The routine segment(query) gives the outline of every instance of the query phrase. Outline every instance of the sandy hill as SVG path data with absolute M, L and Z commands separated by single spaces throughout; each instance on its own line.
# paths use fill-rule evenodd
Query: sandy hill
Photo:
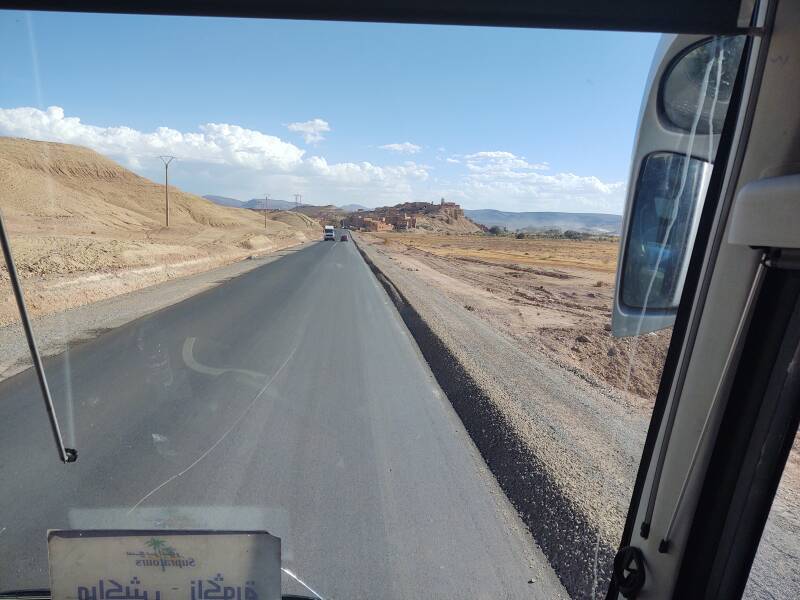
M 293 211 L 276 211 L 270 213 L 270 218 L 275 221 L 280 222 L 292 227 L 305 228 L 311 227 L 318 231 L 321 227 L 318 221 L 304 214 L 297 213 Z
M 12 239 L 13 249 L 20 274 L 41 287 L 42 293 L 32 299 L 33 312 L 50 312 L 151 284 L 173 276 L 196 272 L 244 258 L 254 253 L 271 251 L 320 237 L 320 224 L 305 215 L 276 211 L 269 212 L 266 228 L 262 213 L 221 206 L 170 185 L 170 228 L 164 227 L 164 186 L 137 175 L 111 160 L 87 148 L 71 145 L 0 137 L 0 207 Z M 77 286 L 71 297 L 56 301 L 44 291 L 53 287 L 53 278 L 101 282 Z M 0 324 L 8 320 L 8 310 L 13 307 L 6 285 L 0 307 Z M 98 277 L 99 274 L 113 275 L 113 279 Z M 7 279 L 3 267 L 0 277 Z M 61 296 L 66 295 L 61 281 Z
M 78 226 L 102 225 L 107 228 L 135 231 L 158 229 L 164 225 L 164 186 L 137 175 L 109 159 L 85 147 L 0 137 L 0 178 L 7 192 L 1 205 L 9 220 L 51 218 Z M 260 220 L 256 213 L 228 209 L 205 199 L 170 186 L 171 224 L 178 228 L 199 226 L 218 228 L 258 227 Z
M 323 224 L 338 225 L 347 214 L 348 212 L 333 205 L 316 206 L 312 205 L 302 205 L 291 210 L 292 213 L 305 215 L 318 221 Z
M 233 198 L 224 196 L 214 195 L 204 195 L 203 198 L 211 201 L 218 205 L 242 208 L 244 203 L 240 200 Z
M 461 234 L 481 232 L 481 228 L 468 218 L 463 216 L 450 216 L 442 214 L 429 214 L 417 216 L 417 232 L 448 233 Z
M 440 203 L 436 203 L 417 201 L 400 203 L 393 206 L 383 206 L 372 209 L 359 211 L 345 215 L 344 222 L 350 226 L 370 229 L 369 220 L 381 220 L 398 230 L 416 234 L 436 233 L 455 234 L 477 233 L 483 230 L 481 226 L 464 216 L 464 212 L 459 205 L 451 202 L 446 202 L 442 199 Z

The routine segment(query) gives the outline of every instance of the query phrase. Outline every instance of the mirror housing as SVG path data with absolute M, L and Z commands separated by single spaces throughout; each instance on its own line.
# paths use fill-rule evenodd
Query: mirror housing
M 656 49 L 640 111 L 627 192 L 612 313 L 612 334 L 617 337 L 640 335 L 672 326 L 680 299 L 720 136 L 744 42 L 744 37 L 713 38 L 694 35 L 664 35 Z

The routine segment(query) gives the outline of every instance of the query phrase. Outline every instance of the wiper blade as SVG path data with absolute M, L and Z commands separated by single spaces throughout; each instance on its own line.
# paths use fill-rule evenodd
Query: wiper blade
M 50 422 L 52 432 L 56 443 L 59 456 L 62 462 L 67 463 L 76 462 L 78 452 L 74 449 L 65 447 L 45 373 L 43 363 L 37 347 L 30 320 L 25 303 L 22 290 L 11 251 L 10 245 L 3 221 L 2 215 L 0 212 L 0 243 L 5 259 L 11 285 L 18 307 L 22 324 L 27 340 L 32 360 L 36 371 L 45 405 Z

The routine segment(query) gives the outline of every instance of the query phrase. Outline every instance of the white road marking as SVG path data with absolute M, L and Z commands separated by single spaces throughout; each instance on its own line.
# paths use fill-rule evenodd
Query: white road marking
M 195 337 L 188 337 L 184 342 L 182 350 L 182 358 L 187 367 L 197 372 L 214 376 L 218 376 L 227 372 L 239 373 L 263 380 L 267 377 L 265 374 L 249 370 L 232 368 L 219 368 L 206 366 L 197 362 L 193 355 L 193 350 L 196 339 Z

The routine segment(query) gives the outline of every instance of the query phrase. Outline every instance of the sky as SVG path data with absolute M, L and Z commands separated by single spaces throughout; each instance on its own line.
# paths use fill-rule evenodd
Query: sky
M 302 193 L 304 203 L 372 206 L 444 198 L 471 209 L 621 213 L 640 104 L 658 35 L 637 33 L 289 21 L 37 13 L 0 11 L 0 106 L 0 135 L 77 144 L 92 148 L 151 180 L 164 181 L 159 155 L 175 155 L 169 182 L 193 193 L 222 195 L 244 200 L 265 195 L 285 199 Z

